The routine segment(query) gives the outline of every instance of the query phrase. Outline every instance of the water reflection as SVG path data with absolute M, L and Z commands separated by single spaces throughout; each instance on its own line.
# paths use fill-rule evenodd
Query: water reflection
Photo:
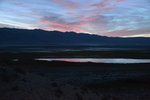
M 86 62 L 101 63 L 115 63 L 122 64 L 137 63 L 150 63 L 150 59 L 133 59 L 119 58 L 106 59 L 98 58 L 39 58 L 34 60 L 50 61 L 59 61 L 74 62 Z

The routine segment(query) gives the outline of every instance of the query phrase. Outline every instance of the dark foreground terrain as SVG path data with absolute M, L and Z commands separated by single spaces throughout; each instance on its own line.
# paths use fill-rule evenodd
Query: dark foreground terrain
M 37 58 L 48 57 L 54 58 L 52 57 L 66 57 L 83 56 L 105 57 L 109 57 L 121 58 L 119 57 L 128 58 L 136 58 L 138 59 L 145 58 L 143 59 L 150 58 L 150 54 L 147 52 L 143 52 L 139 51 L 135 52 L 128 51 L 124 52 L 115 52 L 117 51 L 112 52 L 108 51 L 98 52 L 90 52 L 74 52 L 52 53 L 0 53 L 0 100 L 150 100 L 150 63 L 144 64 L 115 64 L 93 63 L 88 62 L 86 63 L 80 63 L 64 62 L 54 61 L 50 62 L 44 61 L 37 61 L 33 59 Z

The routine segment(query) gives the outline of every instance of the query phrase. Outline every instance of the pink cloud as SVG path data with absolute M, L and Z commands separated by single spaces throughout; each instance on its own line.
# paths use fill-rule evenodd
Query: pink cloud
M 95 4 L 94 4 L 90 6 L 97 9 L 101 9 L 107 7 L 105 6 L 109 6 L 108 5 L 110 1 L 111 0 L 103 0 L 99 2 Z
M 83 22 L 75 22 L 77 23 L 67 24 L 69 25 L 62 23 L 58 23 L 50 21 L 44 20 L 40 20 L 41 23 L 45 23 L 49 25 L 49 27 L 45 27 L 48 29 L 62 31 L 62 32 L 69 31 L 73 31 L 78 32 L 78 33 L 82 31 L 82 29 L 78 26 L 81 25 L 86 24 Z
M 66 15 L 75 15 L 75 13 L 73 12 L 69 13 L 66 13 Z
M 127 0 L 112 0 L 114 1 L 110 0 L 102 0 L 94 4 L 86 6 L 87 7 L 83 8 L 85 10 L 90 9 L 92 9 L 88 11 L 84 14 L 89 14 L 89 15 L 93 14 L 96 15 L 104 13 L 108 13 L 112 10 L 116 8 L 119 2 L 123 2 Z
M 72 0 L 51 0 L 61 6 L 63 6 L 63 9 L 66 10 L 71 10 L 76 9 L 79 5 L 79 3 L 71 1 Z
M 71 4 L 67 4 L 69 5 L 65 8 L 63 9 L 66 10 L 70 10 L 74 9 L 78 7 L 78 4 L 74 3 L 69 3 Z
M 141 29 L 133 30 L 129 28 L 126 29 L 114 31 L 103 33 L 101 34 L 115 37 L 122 36 L 128 36 L 137 35 L 146 34 L 150 34 L 150 28 Z
M 97 17 L 85 17 L 84 15 L 80 15 L 80 16 L 77 17 L 84 20 L 86 20 L 88 23 L 88 21 L 92 21 L 97 19 Z

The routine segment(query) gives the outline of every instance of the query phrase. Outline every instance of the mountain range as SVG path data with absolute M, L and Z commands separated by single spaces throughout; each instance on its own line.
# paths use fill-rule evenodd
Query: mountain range
M 51 31 L 47 31 L 39 29 L 30 30 L 26 29 L 22 29 L 8 28 L 0 28 L 0 45 L 150 45 L 150 38 L 142 37 L 127 38 L 115 37 L 110 37 L 97 35 L 91 34 L 82 33 L 68 32 Z

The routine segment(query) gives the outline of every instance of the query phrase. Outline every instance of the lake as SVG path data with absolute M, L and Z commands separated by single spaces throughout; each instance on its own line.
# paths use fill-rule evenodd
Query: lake
M 106 59 L 100 58 L 38 58 L 34 60 L 47 61 L 58 61 L 73 62 L 85 62 L 100 63 L 108 63 L 123 64 L 131 64 L 134 63 L 132 64 L 137 63 L 150 63 L 150 59 L 133 59 L 119 58 L 110 58 L 112 59 L 108 58 Z

